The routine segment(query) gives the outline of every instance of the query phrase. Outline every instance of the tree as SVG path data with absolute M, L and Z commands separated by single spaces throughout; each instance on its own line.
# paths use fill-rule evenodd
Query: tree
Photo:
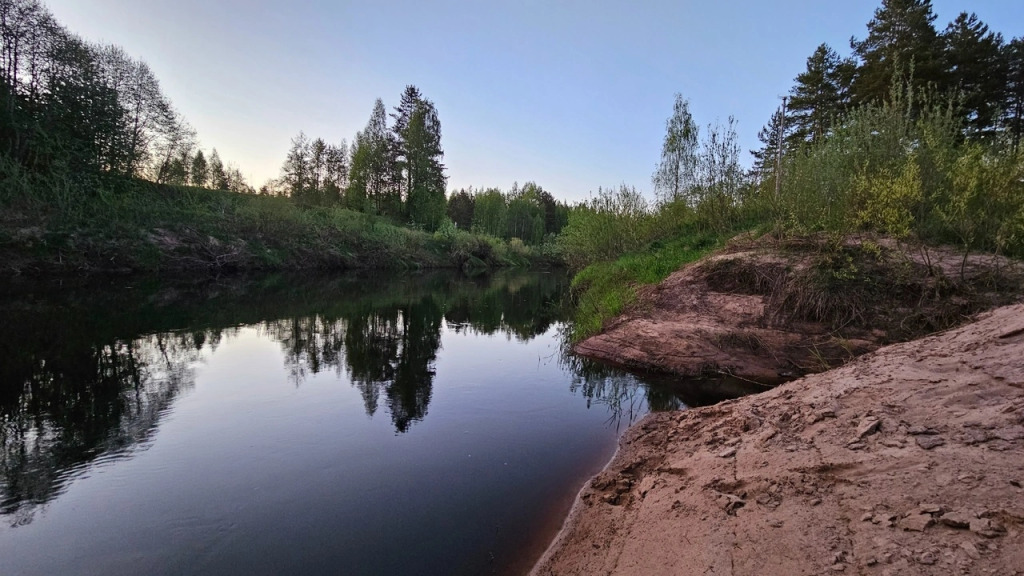
M 170 183 L 174 182 L 183 183 L 182 179 L 186 178 L 190 163 L 183 164 L 180 159 L 184 156 L 191 157 L 192 151 L 196 146 L 196 131 L 186 122 L 176 115 L 170 131 L 155 144 L 155 160 L 150 171 L 151 178 L 160 183 Z
M 209 175 L 209 168 L 206 160 L 203 154 L 202 150 L 198 150 L 192 160 L 190 174 L 191 184 L 194 186 L 202 187 L 206 185 Z
M 327 146 L 326 142 L 322 138 L 317 138 L 309 144 L 309 167 L 310 175 L 307 193 L 315 202 L 322 202 L 324 198 L 323 190 L 326 180 Z
M 161 91 L 158 81 L 147 64 L 132 58 L 117 46 L 106 46 L 99 49 L 98 58 L 102 76 L 109 87 L 117 93 L 119 107 L 123 115 L 121 122 L 123 149 L 123 164 L 119 170 L 128 176 L 138 176 L 152 158 L 153 147 L 160 138 L 169 138 L 176 129 L 176 116 L 169 102 Z
M 394 146 L 394 172 L 400 176 L 401 186 L 406 198 L 406 209 L 410 221 L 433 231 L 442 221 L 446 209 L 444 193 L 446 182 L 441 144 L 441 126 L 433 103 L 423 98 L 415 85 L 406 87 L 399 105 L 392 116 L 395 120 L 391 133 Z
M 291 145 L 281 169 L 281 178 L 287 189 L 290 197 L 299 202 L 304 202 L 308 201 L 307 194 L 311 187 L 312 177 L 310 150 L 310 141 L 302 131 L 291 141 Z
M 1007 69 L 1007 83 L 1003 107 L 1005 115 L 1004 122 L 1009 133 L 1013 151 L 1017 152 L 1024 130 L 1024 38 L 1015 38 L 1010 42 L 1006 44 L 1003 51 Z
M 341 202 L 348 185 L 349 170 L 348 151 L 348 145 L 343 139 L 339 146 L 328 145 L 325 154 L 325 173 L 322 193 L 326 201 L 333 203 Z
M 227 173 L 215 147 L 211 152 L 209 163 L 209 169 L 210 187 L 216 190 L 230 190 L 230 182 Z
M 176 185 L 183 186 L 188 184 L 190 179 L 191 156 L 190 149 L 180 149 L 170 161 L 165 176 L 166 183 Z
M 407 85 L 400 99 L 400 103 L 390 115 L 393 121 L 389 137 L 394 152 L 393 167 L 396 182 L 403 198 L 407 199 L 411 183 L 408 179 L 412 176 L 408 169 L 409 161 L 405 156 L 403 145 L 404 133 L 408 130 L 414 114 L 423 100 L 422 95 L 417 87 L 411 85 Z
M 693 198 L 699 213 L 705 216 L 705 220 L 712 226 L 719 229 L 727 229 L 732 217 L 731 209 L 740 199 L 740 193 L 743 182 L 743 171 L 739 163 L 740 148 L 736 131 L 736 122 L 733 117 L 729 117 L 725 126 L 717 125 L 709 126 L 707 133 L 701 144 L 701 148 L 698 158 L 697 181 Z
M 782 126 L 782 112 L 781 108 L 774 112 L 769 123 L 762 127 L 757 136 L 762 145 L 760 149 L 751 151 L 754 161 L 752 171 L 755 177 L 763 181 L 776 173 L 776 164 Z M 784 143 L 789 141 L 790 130 L 786 130 L 787 134 L 783 134 Z
M 568 206 L 558 202 L 554 198 L 550 193 L 537 186 L 537 198 L 544 212 L 544 231 L 546 235 L 557 235 L 567 222 L 568 216 Z M 527 186 L 531 185 L 533 183 L 528 183 Z
M 848 60 L 842 60 L 836 52 L 826 44 L 821 44 L 807 60 L 805 71 L 796 77 L 794 86 L 791 90 L 788 108 L 791 116 L 787 119 L 787 125 L 792 125 L 792 132 L 786 136 L 796 143 L 808 141 L 818 141 L 826 136 L 834 120 L 841 115 L 849 103 L 849 91 L 854 63 Z
M 449 196 L 447 208 L 447 215 L 459 230 L 469 230 L 472 226 L 475 204 L 475 199 L 471 190 L 462 189 L 453 193 Z
M 238 193 L 255 194 L 255 189 L 247 183 L 239 168 L 233 164 L 229 164 L 224 171 L 226 182 L 226 189 L 232 192 Z
M 688 109 L 688 101 L 676 93 L 672 116 L 666 122 L 666 132 L 662 149 L 661 159 L 652 178 L 655 192 L 662 202 L 672 202 L 686 197 L 696 180 L 697 158 L 699 131 Z
M 515 184 L 507 197 L 507 227 L 506 238 L 518 238 L 527 244 L 537 244 L 542 241 L 545 231 L 545 219 L 544 208 L 540 201 L 541 188 L 532 182 L 528 182 L 521 189 Z
M 37 0 L 2 0 L 0 4 L 0 119 L 0 149 L 9 159 L 32 171 L 53 174 L 61 171 L 63 177 L 79 182 L 87 175 L 110 167 L 112 158 L 124 148 L 118 138 L 122 115 L 117 92 L 103 82 L 101 66 L 96 49 L 59 25 L 45 7 Z
M 399 189 L 394 184 L 394 145 L 390 139 L 387 124 L 387 114 L 382 100 L 377 99 L 369 121 L 363 131 L 356 133 L 352 147 L 348 191 L 346 195 L 346 205 L 353 208 L 360 208 L 365 204 L 367 208 L 376 213 L 397 218 L 402 214 L 402 203 Z
M 943 91 L 946 86 L 942 73 L 941 54 L 941 43 L 933 23 L 936 17 L 933 12 L 931 0 L 883 0 L 882 6 L 877 9 L 868 25 L 868 36 L 863 40 L 851 39 L 851 47 L 860 63 L 852 87 L 853 104 L 858 105 L 882 100 L 888 97 L 894 81 L 902 77 L 911 82 L 916 93 L 932 85 Z
M 991 135 L 996 128 L 998 112 L 1005 99 L 1008 72 L 1003 50 L 1002 35 L 990 32 L 988 27 L 973 14 L 962 12 L 946 29 L 942 36 L 945 72 L 952 88 L 960 92 L 961 107 L 971 133 L 978 135 Z
M 497 188 L 492 188 L 476 193 L 472 228 L 476 232 L 502 238 L 507 230 L 507 224 L 508 208 L 506 198 Z

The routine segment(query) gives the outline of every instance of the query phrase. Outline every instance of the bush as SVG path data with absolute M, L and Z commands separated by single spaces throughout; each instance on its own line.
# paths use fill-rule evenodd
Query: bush
M 634 188 L 623 185 L 616 189 L 599 189 L 596 196 L 570 210 L 567 226 L 563 229 L 559 239 L 566 263 L 573 269 L 580 269 L 594 262 L 613 259 L 624 253 L 638 250 L 650 242 L 650 234 L 653 215 L 645 198 Z

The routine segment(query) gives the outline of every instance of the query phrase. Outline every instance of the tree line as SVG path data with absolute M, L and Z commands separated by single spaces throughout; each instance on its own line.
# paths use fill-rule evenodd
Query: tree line
M 80 193 L 96 187 L 85 182 L 103 174 L 147 179 L 160 183 L 187 184 L 243 191 L 250 190 L 236 167 L 224 164 L 214 149 L 208 160 L 199 148 L 196 133 L 173 107 L 147 63 L 130 57 L 121 47 L 89 43 L 61 26 L 39 0 L 0 0 L 0 169 L 7 188 L 33 178 L 30 192 L 43 193 L 48 187 L 61 186 Z
M 651 179 L 658 202 L 649 206 L 632 187 L 600 191 L 597 197 L 573 209 L 561 238 L 564 259 L 576 268 L 649 248 L 653 252 L 690 233 L 726 236 L 741 229 L 757 229 L 782 235 L 826 233 L 834 238 L 865 231 L 886 234 L 902 240 L 959 244 L 966 253 L 979 250 L 1024 257 L 1024 147 L 1020 146 L 1024 121 L 1024 39 L 1006 40 L 972 13 L 961 13 L 940 32 L 930 0 L 883 0 L 868 24 L 865 38 L 850 40 L 851 54 L 844 57 L 824 43 L 807 59 L 786 100 L 758 135 L 762 143 L 749 169 L 742 166 L 734 121 L 702 127 L 695 120 L 687 100 L 678 93 L 666 125 L 661 155 Z
M 453 191 L 448 200 L 447 215 L 453 224 L 459 229 L 509 240 L 516 238 L 529 245 L 539 244 L 558 235 L 567 222 L 570 206 L 564 202 L 558 201 L 548 192 L 534 182 L 528 182 L 520 187 L 516 182 L 507 193 L 494 187 L 475 191 L 471 188 Z
M 310 140 L 303 132 L 294 138 L 281 170 L 281 176 L 260 188 L 262 193 L 285 195 L 304 205 L 340 205 L 353 210 L 376 214 L 432 231 L 440 227 L 445 218 L 447 178 L 444 171 L 441 126 L 435 105 L 414 86 L 409 85 L 405 89 L 397 106 L 389 114 L 382 100 L 377 99 L 366 127 L 355 134 L 350 147 L 343 139 L 339 145 L 329 144 L 320 138 Z
M 884 0 L 867 26 L 867 35 L 863 39 L 851 38 L 849 55 L 844 57 L 827 44 L 822 44 L 807 58 L 805 70 L 796 77 L 784 111 L 778 110 L 758 135 L 763 146 L 754 152 L 754 171 L 762 176 L 774 173 L 778 145 L 781 140 L 785 153 L 823 140 L 850 110 L 891 100 L 893 83 L 902 84 L 912 95 L 906 103 L 915 115 L 930 102 L 948 103 L 961 125 L 964 137 L 978 141 L 1001 141 L 1016 151 L 1024 133 L 1024 38 L 1005 39 L 972 13 L 962 12 L 941 31 L 935 27 L 936 16 L 930 0 Z

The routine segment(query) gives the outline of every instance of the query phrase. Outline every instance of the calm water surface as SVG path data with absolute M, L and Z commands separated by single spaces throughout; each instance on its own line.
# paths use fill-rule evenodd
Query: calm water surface
M 123 280 L 104 286 L 54 286 L 7 289 L 0 302 L 0 492 L 0 575 L 345 574 L 505 574 L 525 572 L 554 534 L 580 485 L 612 456 L 618 434 L 647 411 L 715 400 L 718 394 L 681 397 L 664 387 L 564 354 L 561 335 L 566 317 L 566 278 L 560 273 L 507 273 L 473 280 L 452 272 L 383 277 L 237 279 L 176 285 Z

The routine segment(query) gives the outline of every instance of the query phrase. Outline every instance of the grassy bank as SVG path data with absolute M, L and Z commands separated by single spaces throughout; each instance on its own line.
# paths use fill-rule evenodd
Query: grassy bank
M 482 268 L 504 266 L 526 266 L 559 261 L 550 248 L 532 247 L 448 228 L 432 233 L 399 226 L 387 219 L 335 207 L 303 207 L 284 197 L 271 197 L 108 177 L 93 182 L 88 195 L 60 195 L 60 186 L 7 177 L 0 200 L 0 254 L 3 268 L 12 273 L 125 271 L 130 272 L 172 272 L 176 271 L 446 267 Z
M 577 273 L 572 280 L 572 287 L 576 308 L 571 336 L 573 340 L 578 341 L 600 332 L 605 322 L 617 316 L 636 301 L 638 290 L 644 286 L 658 283 L 682 266 L 697 260 L 721 245 L 721 238 L 711 234 L 694 234 L 673 239 L 665 244 L 654 243 L 647 250 L 629 253 L 615 260 L 593 263 Z
M 891 268 L 873 266 L 850 255 L 848 247 L 867 237 L 892 246 L 902 261 L 920 260 L 924 266 L 914 269 L 930 278 L 941 274 L 931 262 L 930 250 L 941 245 L 943 254 L 959 254 L 958 271 L 945 266 L 946 281 L 936 281 L 937 304 L 956 310 L 963 291 L 986 291 L 989 287 L 968 285 L 972 282 L 1002 282 L 998 265 L 988 274 L 968 274 L 969 262 L 1005 262 L 1024 259 L 1024 147 L 1017 147 L 1002 135 L 988 139 L 968 137 L 952 106 L 894 91 L 891 101 L 861 106 L 840 117 L 827 136 L 786 151 L 778 167 L 765 166 L 761 172 L 745 173 L 738 165 L 738 146 L 726 145 L 732 153 L 722 156 L 720 142 L 735 143 L 735 132 L 713 130 L 682 166 L 691 168 L 680 180 L 689 183 L 653 206 L 629 186 L 603 192 L 572 211 L 561 238 L 565 260 L 578 273 L 572 284 L 579 309 L 573 334 L 576 341 L 594 334 L 633 303 L 639 286 L 657 282 L 683 264 L 697 259 L 735 234 L 751 230 L 761 243 L 813 246 L 817 272 L 804 293 L 813 295 L 810 301 L 791 301 L 792 306 L 828 307 L 890 283 Z M 944 290 L 954 274 L 962 285 L 955 290 Z

